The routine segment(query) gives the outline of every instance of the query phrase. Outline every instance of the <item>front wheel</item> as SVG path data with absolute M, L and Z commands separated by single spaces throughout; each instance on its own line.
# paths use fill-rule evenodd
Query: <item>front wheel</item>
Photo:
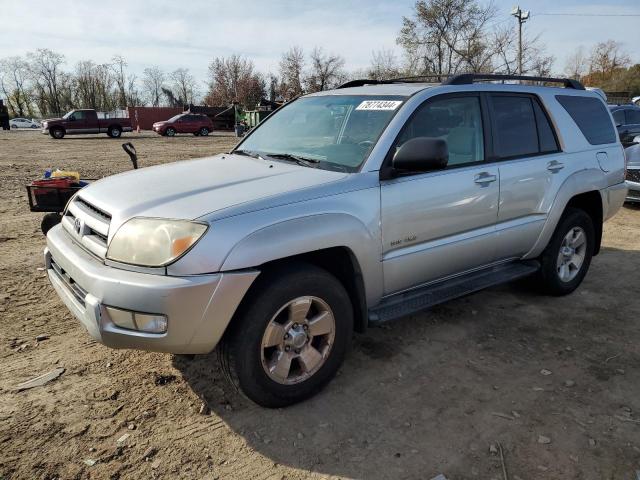
M 262 275 L 257 280 L 234 319 L 218 351 L 222 367 L 228 379 L 250 399 L 263 407 L 277 408 L 299 402 L 317 393 L 333 378 L 341 364 L 350 343 L 353 327 L 353 313 L 348 294 L 341 283 L 326 271 L 312 265 L 300 264 Z
M 540 258 L 541 262 L 540 278 L 543 287 L 549 294 L 559 296 L 571 293 L 581 284 L 589 268 L 594 249 L 595 241 L 594 225 L 590 216 L 583 210 L 572 208 L 568 208 L 561 219 L 547 247 Z
M 166 129 L 165 134 L 166 136 L 171 137 L 175 136 L 176 132 L 176 131 L 174 128 L 170 127 Z
M 121 128 L 116 126 L 112 127 L 110 127 L 108 131 L 108 136 L 112 138 L 118 138 L 121 136 L 122 132 Z
M 55 139 L 62 139 L 65 135 L 65 131 L 61 128 L 55 128 L 51 130 L 50 131 L 50 135 Z

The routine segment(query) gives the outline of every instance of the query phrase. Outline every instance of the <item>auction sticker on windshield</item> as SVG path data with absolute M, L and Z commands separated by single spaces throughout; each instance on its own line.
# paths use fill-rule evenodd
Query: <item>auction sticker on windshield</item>
M 359 104 L 356 108 L 356 110 L 394 110 L 403 103 L 401 101 L 379 100 L 365 100 Z

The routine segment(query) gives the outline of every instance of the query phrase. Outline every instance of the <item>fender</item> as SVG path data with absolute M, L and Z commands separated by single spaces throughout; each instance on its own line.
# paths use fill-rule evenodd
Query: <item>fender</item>
M 376 303 L 382 295 L 382 265 L 380 261 L 380 239 L 374 237 L 361 221 L 350 215 L 342 213 L 326 213 L 294 218 L 273 224 L 253 232 L 237 243 L 224 259 L 221 271 L 230 271 L 251 268 L 257 268 L 264 263 L 327 248 L 346 247 L 352 252 L 361 270 L 364 281 L 365 297 L 369 305 Z
M 592 168 L 576 172 L 569 176 L 560 187 L 548 211 L 547 219 L 539 236 L 531 250 L 522 259 L 529 259 L 536 258 L 543 252 L 551 238 L 567 205 L 572 198 L 577 195 L 593 191 L 598 191 L 602 197 L 602 191 L 607 188 L 606 178 L 600 169 Z M 603 212 L 607 211 L 603 198 Z

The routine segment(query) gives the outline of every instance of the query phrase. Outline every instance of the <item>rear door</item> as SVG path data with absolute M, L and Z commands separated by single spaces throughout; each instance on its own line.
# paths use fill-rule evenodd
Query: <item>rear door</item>
M 537 96 L 528 94 L 506 93 L 489 93 L 489 99 L 493 136 L 494 156 L 498 162 L 500 174 L 500 203 L 496 228 L 496 260 L 503 260 L 521 257 L 533 247 L 543 227 L 547 216 L 545 200 L 554 195 L 564 181 L 571 167 L 563 162 L 557 138 L 545 109 Z
M 494 229 L 497 216 L 499 194 L 498 167 L 486 161 L 488 134 L 484 103 L 479 94 L 449 94 L 431 98 L 421 105 L 407 122 L 389 156 L 407 140 L 417 137 L 433 137 L 446 139 L 449 150 L 449 166 L 443 170 L 405 175 L 381 181 L 381 214 L 385 295 L 453 275 L 491 263 L 494 257 Z

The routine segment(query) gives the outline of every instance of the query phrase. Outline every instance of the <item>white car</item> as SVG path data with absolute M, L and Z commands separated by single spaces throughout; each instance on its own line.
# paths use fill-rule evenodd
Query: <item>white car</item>
M 24 118 L 15 118 L 10 121 L 10 128 L 14 129 L 15 128 L 25 128 L 38 129 L 40 128 L 40 124 L 32 120 Z

